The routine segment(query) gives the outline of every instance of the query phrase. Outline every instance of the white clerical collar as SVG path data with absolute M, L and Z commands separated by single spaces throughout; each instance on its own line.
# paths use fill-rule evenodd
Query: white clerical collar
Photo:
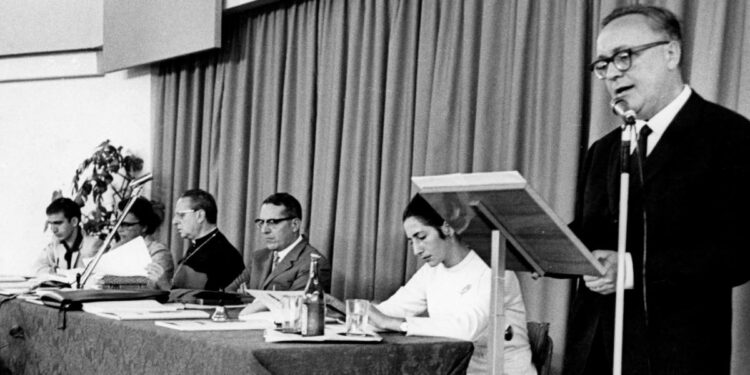
M 282 250 L 278 252 L 279 262 L 296 246 L 302 241 L 303 237 L 301 234 L 293 243 Z
M 692 90 L 688 85 L 684 85 L 684 87 L 680 94 L 671 102 L 655 115 L 647 121 L 639 120 L 636 121 L 636 131 L 638 134 L 643 126 L 646 122 L 653 132 L 648 136 L 647 151 L 646 155 L 649 155 L 664 133 L 669 125 L 671 123 L 690 97 Z

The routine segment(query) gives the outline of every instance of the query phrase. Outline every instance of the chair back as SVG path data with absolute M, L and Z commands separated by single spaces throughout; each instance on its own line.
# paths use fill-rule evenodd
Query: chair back
M 536 368 L 539 375 L 549 375 L 551 368 L 551 363 L 553 351 L 553 342 L 548 333 L 550 324 L 546 322 L 527 322 L 528 336 L 532 354 L 532 361 Z

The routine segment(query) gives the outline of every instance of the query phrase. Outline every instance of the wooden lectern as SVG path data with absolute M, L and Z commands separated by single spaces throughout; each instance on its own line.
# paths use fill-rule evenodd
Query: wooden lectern
M 504 270 L 532 272 L 540 276 L 549 275 L 604 275 L 605 270 L 584 245 L 528 184 L 517 171 L 497 172 L 411 177 L 421 196 L 460 234 L 463 240 L 487 262 L 488 254 L 492 272 L 491 312 L 488 348 L 490 356 L 490 374 L 503 375 L 503 354 L 505 322 L 504 309 Z

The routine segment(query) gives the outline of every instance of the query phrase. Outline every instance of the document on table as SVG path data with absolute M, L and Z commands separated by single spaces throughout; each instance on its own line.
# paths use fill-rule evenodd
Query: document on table
M 304 296 L 304 291 L 275 291 L 263 290 L 249 289 L 247 292 L 263 304 L 280 319 L 282 315 L 281 306 L 281 299 L 285 296 Z
M 8 275 L 0 274 L 0 283 L 9 282 L 22 282 L 27 280 L 27 278 L 23 276 L 17 275 Z
M 40 285 L 48 281 L 59 282 L 69 284 L 75 281 L 75 277 L 72 278 L 66 275 L 58 274 L 47 274 L 45 275 L 41 275 L 33 278 L 15 277 L 5 277 L 4 279 L 0 279 L 0 295 L 13 295 L 29 293 L 33 290 L 37 289 Z
M 135 300 L 113 301 L 105 301 L 89 302 L 83 303 L 82 307 L 83 311 L 92 313 L 109 312 L 144 312 L 146 311 L 155 312 L 176 311 L 181 309 L 181 304 L 162 304 L 155 300 L 148 299 L 150 300 Z
M 0 282 L 0 295 L 4 295 L 6 296 L 27 293 L 35 286 L 39 283 L 35 279 L 29 279 L 31 280 L 15 281 L 4 281 Z
M 239 315 L 237 319 L 244 321 L 263 321 L 267 323 L 269 328 L 275 327 L 276 316 L 273 312 L 269 311 L 262 311 L 260 312 L 256 312 L 251 314 Z
M 303 336 L 299 334 L 285 333 L 273 329 L 269 329 L 264 332 L 265 342 L 343 342 L 379 342 L 383 340 L 381 336 L 374 332 L 369 333 L 365 336 L 353 335 L 346 335 L 346 329 L 345 325 L 339 324 L 326 324 L 324 335 L 318 336 Z
M 105 312 L 93 313 L 95 315 L 111 319 L 120 320 L 152 320 L 175 319 L 206 319 L 210 317 L 209 312 L 198 310 L 177 310 L 175 311 L 142 311 Z
M 212 331 L 235 330 L 263 330 L 276 327 L 273 323 L 266 320 L 258 320 L 246 321 L 234 320 L 222 322 L 216 322 L 207 319 L 205 320 L 190 320 L 168 321 L 156 321 L 154 325 L 182 331 Z
M 130 300 L 128 301 L 111 301 L 89 302 L 83 304 L 83 311 L 107 318 L 119 320 L 152 320 L 175 319 L 193 319 L 210 318 L 209 312 L 197 310 L 183 310 L 181 304 L 162 304 L 154 300 Z

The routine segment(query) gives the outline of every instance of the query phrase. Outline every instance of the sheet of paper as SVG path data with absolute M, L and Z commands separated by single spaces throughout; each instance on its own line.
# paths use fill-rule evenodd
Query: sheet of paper
M 43 300 L 42 302 L 40 296 L 35 295 L 23 294 L 25 295 L 20 295 L 16 298 L 23 300 L 27 302 L 39 305 L 44 305 Z
M 233 330 L 263 330 L 271 328 L 274 328 L 274 324 L 264 320 L 242 321 L 237 321 L 215 322 L 207 319 L 205 320 L 191 320 L 169 321 L 156 321 L 154 325 L 182 331 L 210 331 Z
M 346 330 L 345 325 L 337 324 L 326 324 L 324 336 L 302 336 L 299 334 L 283 333 L 274 329 L 269 329 L 264 332 L 264 337 L 266 342 L 330 342 L 334 341 L 355 342 L 379 342 L 383 340 L 381 336 L 373 332 L 363 336 L 348 336 L 345 332 Z
M 0 296 L 9 296 L 22 294 L 27 293 L 31 290 L 30 289 L 29 287 L 17 287 L 4 285 L 0 285 Z
M 210 316 L 209 312 L 197 310 L 177 310 L 175 311 L 130 311 L 94 313 L 95 315 L 116 320 L 147 320 L 180 319 L 208 319 Z
M 0 295 L 13 295 L 27 293 L 38 283 L 34 280 L 25 280 L 23 281 L 6 281 L 0 282 Z
M 58 281 L 66 283 L 70 283 L 70 279 L 62 275 L 51 275 L 42 275 L 36 278 L 16 282 L 6 281 L 0 282 L 0 295 L 14 295 L 28 293 L 39 289 L 41 284 L 50 281 Z M 40 289 L 49 289 L 48 287 Z
M 281 310 L 281 298 L 288 295 L 299 296 L 305 295 L 303 291 L 278 291 L 258 290 L 252 289 L 247 291 L 247 293 L 251 294 L 256 300 L 262 303 L 273 313 L 280 318 L 282 313 Z
M 269 311 L 263 311 L 261 312 L 257 312 L 250 314 L 240 314 L 238 317 L 239 320 L 248 321 L 264 320 L 270 323 L 274 323 L 276 317 L 273 312 Z
M 139 236 L 128 242 L 114 249 L 110 250 L 101 257 L 99 262 L 94 271 L 95 274 L 102 275 L 127 276 L 147 276 L 146 267 L 152 261 L 147 247 L 143 238 Z
M 39 275 L 32 279 L 38 284 L 40 284 L 46 281 L 58 281 L 64 283 L 70 284 L 74 284 L 76 280 L 77 274 L 83 273 L 83 268 L 75 268 L 68 270 L 58 269 L 58 274 L 45 274 Z
M 26 280 L 28 278 L 18 275 L 4 275 L 0 274 L 0 283 L 5 282 L 22 282 Z
M 155 300 L 151 299 L 145 299 L 143 300 L 113 301 L 107 301 L 89 302 L 83 303 L 82 309 L 86 312 L 99 313 L 140 312 L 155 312 L 176 311 L 180 309 L 180 306 L 175 304 L 162 304 Z

